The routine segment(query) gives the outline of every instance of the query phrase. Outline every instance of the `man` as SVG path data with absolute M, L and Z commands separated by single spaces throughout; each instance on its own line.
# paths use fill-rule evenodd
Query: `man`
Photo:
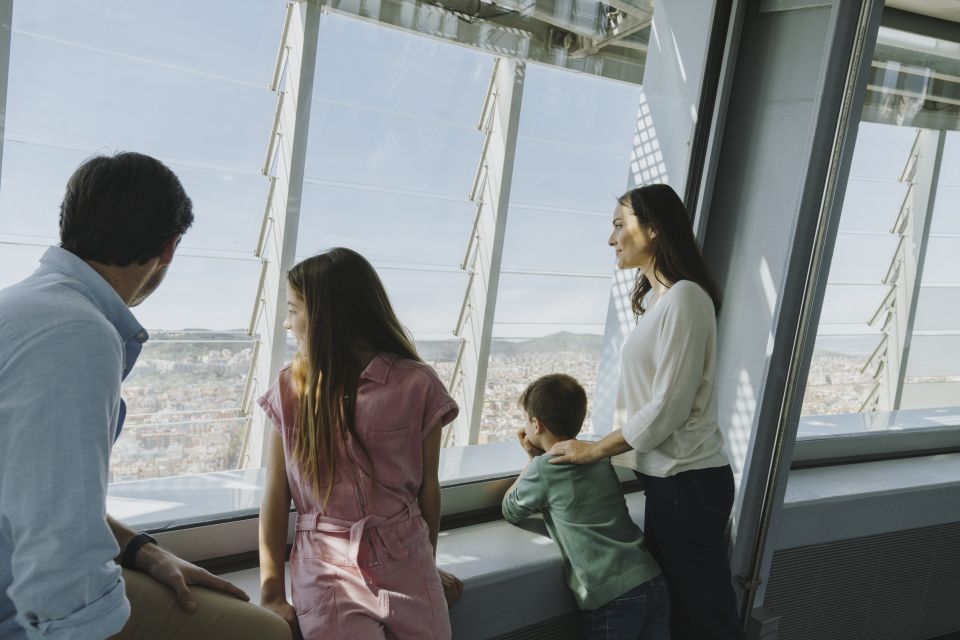
M 181 237 L 193 222 L 192 205 L 175 174 L 157 160 L 134 152 L 88 159 L 69 180 L 60 213 L 61 246 L 48 248 L 35 274 L 0 292 L 0 638 L 290 638 L 289 628 L 282 619 L 247 602 L 248 596 L 232 584 L 180 559 L 105 514 L 110 448 L 122 429 L 126 408 L 120 396 L 122 380 L 129 374 L 148 335 L 127 307 L 137 306 L 161 284 Z

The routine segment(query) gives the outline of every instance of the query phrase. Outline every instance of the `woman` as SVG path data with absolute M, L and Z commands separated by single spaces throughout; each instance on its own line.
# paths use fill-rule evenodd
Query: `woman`
M 550 462 L 586 464 L 624 452 L 646 490 L 645 542 L 667 576 L 672 598 L 671 625 L 673 639 L 742 638 L 726 551 L 725 534 L 734 496 L 734 482 L 718 425 L 714 383 L 716 360 L 716 316 L 720 308 L 720 296 L 695 241 L 687 212 L 675 192 L 667 185 L 656 184 L 633 189 L 618 200 L 609 243 L 615 250 L 619 269 L 639 268 L 631 303 L 638 322 L 621 349 L 621 396 L 628 418 L 624 425 L 594 444 L 573 439 L 555 444 L 548 453 L 556 457 Z
M 434 371 L 420 360 L 411 341 L 395 315 L 379 278 L 370 263 L 354 251 L 338 248 L 300 262 L 288 273 L 288 315 L 284 326 L 294 335 L 300 350 L 293 365 L 282 370 L 276 382 L 259 402 L 277 430 L 272 433 L 265 494 L 260 521 L 261 605 L 279 614 L 308 640 L 369 639 L 449 640 L 451 634 L 443 583 L 454 600 L 463 586 L 452 576 L 438 572 L 435 557 L 440 515 L 439 459 L 441 427 L 456 418 L 458 409 Z M 287 603 L 284 584 L 284 559 L 291 497 L 298 513 L 295 539 L 290 558 L 293 608 Z

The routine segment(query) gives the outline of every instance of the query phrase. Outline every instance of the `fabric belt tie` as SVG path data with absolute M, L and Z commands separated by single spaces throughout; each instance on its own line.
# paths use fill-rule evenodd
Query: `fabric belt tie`
M 296 521 L 296 531 L 312 531 L 328 534 L 349 534 L 349 543 L 348 558 L 353 565 L 358 566 L 360 546 L 365 531 L 370 530 L 376 533 L 392 557 L 402 559 L 408 556 L 406 548 L 395 532 L 388 531 L 390 527 L 422 515 L 418 503 L 408 503 L 403 510 L 389 518 L 377 515 L 369 515 L 355 522 L 334 518 L 318 513 L 300 514 Z

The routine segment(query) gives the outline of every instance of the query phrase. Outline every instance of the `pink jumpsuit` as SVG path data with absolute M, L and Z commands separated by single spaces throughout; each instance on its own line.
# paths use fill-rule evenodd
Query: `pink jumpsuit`
M 458 413 L 458 407 L 430 366 L 381 351 L 360 375 L 356 405 L 356 427 L 372 461 L 372 471 L 362 451 L 352 442 L 338 453 L 335 482 L 325 510 L 322 506 L 327 484 L 320 486 L 317 497 L 304 480 L 293 456 L 297 394 L 289 367 L 282 370 L 275 384 L 257 401 L 282 435 L 287 464 L 287 479 L 298 515 L 291 558 L 292 599 L 305 640 L 449 639 L 451 635 L 448 613 L 430 542 L 428 528 L 420 514 L 418 495 L 422 480 L 422 440 L 438 425 L 450 423 Z

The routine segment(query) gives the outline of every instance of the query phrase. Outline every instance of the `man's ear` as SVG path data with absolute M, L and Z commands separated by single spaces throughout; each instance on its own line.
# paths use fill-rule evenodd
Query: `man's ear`
M 159 266 L 167 266 L 172 262 L 176 249 L 182 237 L 182 234 L 176 234 L 164 247 L 160 257 Z
M 535 430 L 536 434 L 540 434 L 547 430 L 548 430 L 544 422 L 540 418 L 534 417 L 533 419 L 535 423 Z

